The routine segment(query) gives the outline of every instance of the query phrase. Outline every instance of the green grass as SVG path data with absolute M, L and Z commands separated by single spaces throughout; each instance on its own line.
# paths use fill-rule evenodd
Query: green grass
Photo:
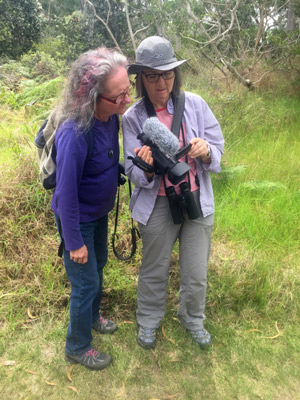
M 213 338 L 213 347 L 203 353 L 176 320 L 180 279 L 178 269 L 178 245 L 172 254 L 167 311 L 155 350 L 145 351 L 136 344 L 137 327 L 135 317 L 138 268 L 141 258 L 141 241 L 134 259 L 128 262 L 120 262 L 109 249 L 109 260 L 105 270 L 103 309 L 106 316 L 117 319 L 119 330 L 112 336 L 94 335 L 95 346 L 112 355 L 114 363 L 102 372 L 91 372 L 77 365 L 70 372 L 63 358 L 65 337 L 68 321 L 68 302 L 70 289 L 61 260 L 56 257 L 58 237 L 50 207 L 51 194 L 45 192 L 38 181 L 33 139 L 55 92 L 42 86 L 27 85 L 18 96 L 10 94 L 10 105 L 1 105 L 0 140 L 1 155 L 0 188 L 1 225 L 0 230 L 0 398 L 18 399 L 75 398 L 85 399 L 176 400 L 213 400 L 300 399 L 299 375 L 300 371 L 299 295 L 300 283 L 299 271 L 300 187 L 299 139 L 300 123 L 300 101 L 286 94 L 250 92 L 241 89 L 230 92 L 187 84 L 187 89 L 196 91 L 206 99 L 221 123 L 226 142 L 221 174 L 213 176 L 216 208 L 213 242 L 208 275 L 206 326 Z M 118 249 L 130 250 L 130 215 L 128 209 L 128 189 L 125 185 L 121 190 Z M 25 109 L 25 105 L 32 98 L 39 98 L 41 103 Z M 114 215 L 113 211 L 110 217 L 109 236 L 113 233 Z M 51 87 L 58 87 L 54 80 Z

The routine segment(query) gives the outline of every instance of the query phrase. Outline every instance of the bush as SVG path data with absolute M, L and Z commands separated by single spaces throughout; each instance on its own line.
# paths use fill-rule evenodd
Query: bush
M 90 49 L 98 47 L 101 43 L 101 35 L 90 35 L 90 24 L 88 18 L 78 11 L 76 11 L 71 15 L 64 17 L 45 18 L 43 21 L 44 29 L 44 36 L 40 44 L 37 45 L 38 48 L 50 54 L 56 61 L 60 61 L 68 64 L 75 60 L 84 52 Z
M 40 30 L 39 15 L 41 10 L 38 0 L 0 0 L 0 56 L 3 55 L 13 58 L 17 58 L 30 49 L 35 41 L 39 40 L 40 34 Z
M 21 63 L 30 70 L 32 78 L 39 78 L 39 81 L 45 81 L 43 80 L 53 79 L 59 76 L 64 67 L 62 62 L 59 62 L 52 58 L 52 56 L 42 51 L 37 51 L 35 52 L 31 52 L 25 55 L 21 59 Z
M 14 104 L 9 104 L 16 110 L 22 107 L 29 107 L 34 104 L 35 115 L 45 111 L 45 109 L 50 109 L 53 105 L 54 100 L 56 99 L 61 92 L 64 81 L 64 78 L 59 77 L 52 80 L 50 80 L 38 85 L 29 85 L 23 89 L 21 93 L 16 95 L 14 100 Z

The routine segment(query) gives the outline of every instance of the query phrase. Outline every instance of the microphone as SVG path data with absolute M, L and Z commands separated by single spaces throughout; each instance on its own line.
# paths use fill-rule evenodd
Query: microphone
M 174 156 L 178 160 L 182 157 L 187 154 L 192 146 L 193 145 L 189 144 L 184 147 L 179 151 L 180 144 L 178 139 L 166 126 L 161 123 L 157 117 L 151 117 L 146 120 L 143 126 L 143 131 L 146 137 L 160 149 L 165 155 Z
M 128 158 L 139 168 L 146 172 L 153 172 L 158 175 L 168 174 L 168 178 L 173 185 L 175 185 L 182 181 L 190 169 L 191 167 L 185 162 L 179 162 L 178 159 L 184 155 L 187 154 L 192 145 L 190 144 L 179 150 L 179 141 L 177 137 L 155 117 L 151 117 L 146 120 L 143 126 L 143 132 L 136 137 L 142 142 L 142 144 L 150 147 L 154 161 L 153 166 L 146 163 L 137 155 L 134 157 L 129 156 Z
M 143 131 L 146 137 L 159 147 L 160 150 L 165 154 L 173 156 L 176 154 L 179 148 L 179 140 L 166 126 L 161 123 L 157 117 L 151 117 L 146 120 L 143 126 Z

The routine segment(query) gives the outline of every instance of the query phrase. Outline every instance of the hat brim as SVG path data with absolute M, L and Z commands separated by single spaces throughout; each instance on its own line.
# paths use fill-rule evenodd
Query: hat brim
M 146 69 L 150 69 L 162 71 L 166 71 L 171 70 L 179 66 L 188 61 L 187 59 L 185 60 L 178 61 L 163 65 L 155 66 L 146 65 L 137 63 L 129 64 L 127 69 L 129 74 L 136 74 L 140 72 L 141 70 Z

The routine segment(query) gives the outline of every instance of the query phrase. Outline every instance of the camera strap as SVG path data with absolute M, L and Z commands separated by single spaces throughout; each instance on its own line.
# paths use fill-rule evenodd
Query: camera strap
M 129 255 L 127 256 L 123 256 L 119 253 L 118 252 L 116 248 L 116 239 L 118 239 L 117 229 L 118 221 L 119 210 L 120 190 L 120 186 L 124 184 L 125 182 L 118 184 L 117 196 L 116 209 L 115 219 L 114 232 L 113 232 L 111 240 L 113 252 L 116 257 L 120 260 L 122 261 L 126 261 L 133 257 L 136 252 L 137 246 L 136 241 L 137 243 L 137 235 L 140 239 L 140 233 L 138 229 L 134 227 L 133 217 L 132 219 L 131 217 L 131 251 Z M 128 178 L 129 198 L 131 198 L 132 190 L 131 186 L 131 182 Z
M 174 107 L 174 111 L 171 129 L 172 133 L 178 138 L 179 138 L 180 129 L 182 122 L 183 113 L 185 104 L 185 92 L 181 90 L 178 97 L 175 97 L 172 93 L 172 99 Z M 154 107 L 149 98 L 146 94 L 143 99 L 146 110 L 149 118 L 152 117 L 157 117 Z
M 181 125 L 182 127 L 182 120 L 185 102 L 185 93 L 184 91 L 180 91 L 179 95 L 176 99 L 172 94 L 172 98 L 174 106 L 174 111 L 172 124 L 171 129 L 172 133 L 178 138 L 179 138 L 180 130 Z M 182 131 L 183 133 L 183 128 Z

